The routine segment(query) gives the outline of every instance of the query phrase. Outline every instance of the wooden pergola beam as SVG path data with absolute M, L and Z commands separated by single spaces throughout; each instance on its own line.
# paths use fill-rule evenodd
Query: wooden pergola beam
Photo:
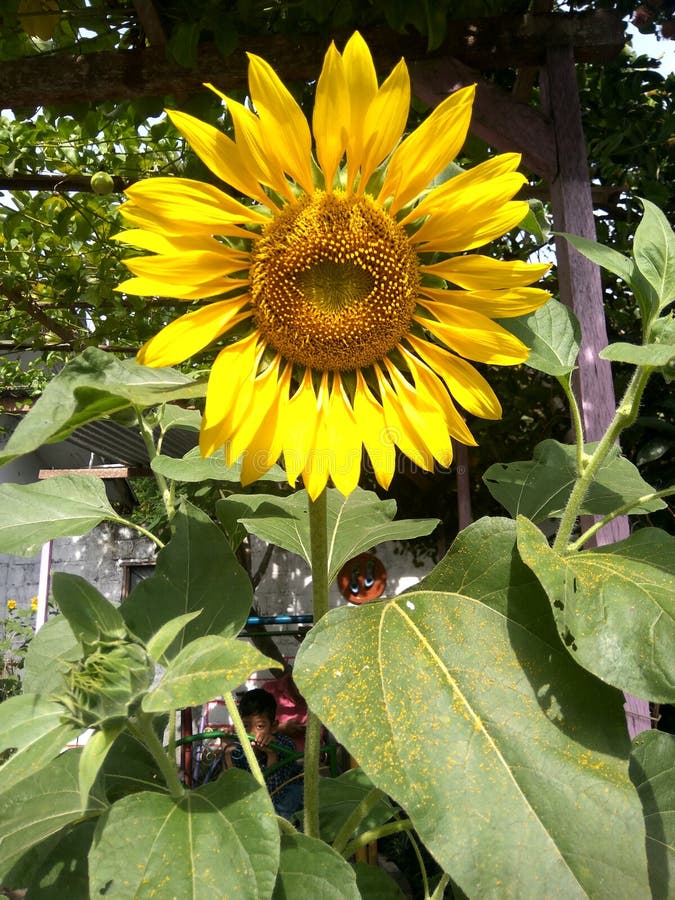
M 270 60 L 284 81 L 309 81 L 317 77 L 328 42 L 324 35 L 305 34 L 294 37 L 283 35 L 247 35 L 240 48 L 225 59 L 212 44 L 200 46 L 196 67 L 188 69 L 170 60 L 162 46 L 74 55 L 59 53 L 39 55 L 1 63 L 2 107 L 10 108 L 170 96 L 179 98 L 201 90 L 204 82 L 212 81 L 227 91 L 246 90 L 247 50 Z M 573 45 L 577 61 L 602 62 L 614 58 L 626 42 L 621 18 L 606 9 L 589 13 L 577 14 L 554 13 L 467 20 L 449 23 L 447 40 L 432 55 L 438 59 L 452 57 L 469 66 L 482 70 L 543 65 L 548 46 Z M 425 41 L 418 35 L 400 35 L 382 27 L 363 31 L 380 72 L 394 65 L 402 55 L 410 62 L 430 58 Z M 143 10 L 146 22 L 151 22 L 152 5 L 136 1 L 137 10 Z M 337 44 L 342 45 L 349 33 L 336 35 Z

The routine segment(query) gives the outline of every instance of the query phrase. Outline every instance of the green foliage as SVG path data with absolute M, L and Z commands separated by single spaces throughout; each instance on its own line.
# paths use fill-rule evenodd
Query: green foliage
M 7 602 L 7 616 L 0 620 L 0 702 L 21 692 L 23 670 L 27 652 L 34 635 L 34 611 L 16 608 L 16 601 L 12 600 Z

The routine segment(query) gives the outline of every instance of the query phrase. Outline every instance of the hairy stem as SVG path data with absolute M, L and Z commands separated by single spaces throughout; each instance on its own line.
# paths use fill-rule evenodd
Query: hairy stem
M 158 453 L 155 445 L 153 431 L 143 416 L 141 408 L 136 407 L 136 411 L 138 419 L 141 436 L 144 442 L 148 454 L 150 465 Z M 173 494 L 165 477 L 157 472 L 152 471 L 161 493 L 168 519 L 171 521 L 175 514 L 175 509 L 173 499 Z
M 360 848 L 379 839 L 388 835 L 405 831 L 411 831 L 413 827 L 412 822 L 408 819 L 403 819 L 385 824 L 363 832 L 348 844 L 345 848 L 342 854 L 345 859 L 350 858 Z
M 328 611 L 327 506 L 327 493 L 325 488 L 315 501 L 309 500 L 310 548 L 311 555 L 313 619 L 315 625 Z M 311 837 L 319 837 L 319 774 L 321 723 L 316 715 L 309 709 L 307 720 L 305 757 L 304 816 L 304 833 Z
M 135 720 L 129 720 L 129 729 L 134 735 L 150 752 L 157 764 L 166 782 L 171 798 L 178 799 L 183 796 L 185 790 L 179 778 L 174 759 L 170 759 L 155 732 L 152 725 L 152 717 L 141 713 Z
M 352 835 L 360 823 L 377 804 L 384 795 L 382 791 L 374 787 L 356 806 L 352 811 L 343 825 L 338 832 L 333 842 L 333 849 L 340 853 L 345 849 Z
M 250 768 L 251 772 L 261 786 L 266 787 L 265 781 L 258 761 L 250 742 L 236 703 L 233 696 L 232 692 L 225 692 L 224 695 L 225 706 L 233 722 L 236 734 L 238 738 Z
M 568 550 L 572 552 L 579 550 L 589 539 L 603 527 L 618 517 L 629 513 L 632 509 L 650 501 L 675 494 L 675 487 L 671 487 L 658 491 L 651 492 L 637 499 L 629 501 L 608 514 L 588 528 L 586 532 L 576 541 L 568 546 Z

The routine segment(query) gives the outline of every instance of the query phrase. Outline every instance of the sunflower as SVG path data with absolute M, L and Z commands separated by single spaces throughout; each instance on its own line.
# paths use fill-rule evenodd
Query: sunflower
M 443 101 L 413 133 L 402 139 L 410 105 L 410 80 L 402 59 L 379 87 L 370 51 L 360 33 L 354 33 L 341 53 L 331 44 L 316 87 L 312 129 L 296 101 L 267 62 L 249 53 L 249 102 L 244 105 L 219 93 L 232 120 L 234 139 L 181 111 L 168 111 L 169 118 L 212 172 L 232 190 L 178 177 L 154 177 L 130 187 L 121 212 L 133 226 L 117 238 L 152 254 L 125 260 L 133 276 L 117 288 L 123 292 L 202 302 L 168 325 L 140 349 L 137 361 L 148 366 L 174 366 L 216 341 L 222 346 L 210 370 L 200 444 L 204 456 L 224 447 L 228 464 L 242 457 L 242 483 L 252 483 L 282 456 L 290 485 L 301 477 L 312 499 L 317 497 L 329 480 L 346 496 L 357 486 L 364 447 L 379 483 L 387 488 L 395 471 L 396 447 L 424 470 L 451 465 L 451 437 L 471 446 L 476 444 L 456 404 L 469 414 L 489 419 L 501 417 L 500 401 L 470 361 L 509 366 L 526 360 L 528 348 L 493 319 L 525 314 L 541 306 L 550 295 L 531 286 L 549 267 L 467 253 L 515 228 L 528 211 L 527 203 L 512 199 L 526 179 L 515 171 L 521 158 L 508 152 L 447 178 L 448 166 L 463 145 L 469 125 L 475 86 L 462 88 Z M 244 204 L 231 194 L 250 198 Z

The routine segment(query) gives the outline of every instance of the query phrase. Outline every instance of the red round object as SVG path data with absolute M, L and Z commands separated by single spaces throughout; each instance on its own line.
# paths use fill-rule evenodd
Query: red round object
M 337 579 L 339 589 L 342 595 L 351 603 L 360 604 L 379 598 L 385 591 L 387 577 L 385 567 L 375 555 L 367 553 L 363 553 L 348 561 L 339 572 Z

